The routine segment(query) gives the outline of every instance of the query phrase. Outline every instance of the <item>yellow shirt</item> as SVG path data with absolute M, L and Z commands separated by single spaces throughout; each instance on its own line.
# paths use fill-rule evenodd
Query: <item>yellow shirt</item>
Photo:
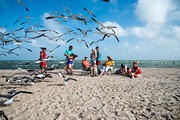
M 105 66 L 110 66 L 114 65 L 114 61 L 108 61 L 108 60 L 105 62 Z

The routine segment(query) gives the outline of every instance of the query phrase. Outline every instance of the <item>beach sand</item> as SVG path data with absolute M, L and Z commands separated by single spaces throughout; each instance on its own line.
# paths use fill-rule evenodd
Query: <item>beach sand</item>
M 57 70 L 51 71 L 53 78 L 46 78 L 46 79 L 36 83 L 33 85 L 30 83 L 20 85 L 20 84 L 10 85 L 12 84 L 5 84 L 5 78 L 0 78 L 0 110 L 3 110 L 10 120 L 145 120 L 149 119 L 154 120 L 176 120 L 180 119 L 180 68 L 142 68 L 142 77 L 137 79 L 132 79 L 124 76 L 114 75 L 109 75 L 97 77 L 91 77 L 88 75 L 81 75 L 81 70 L 75 70 L 75 74 L 72 76 L 66 75 L 67 78 L 71 77 L 77 80 L 69 80 L 67 85 L 65 85 L 62 78 L 58 76 Z M 6 95 L 14 88 L 18 91 L 32 92 L 34 94 L 20 94 L 14 97 L 14 102 L 7 106 L 1 104 L 3 100 L 8 100 L 2 96 Z M 27 74 L 26 70 L 0 70 L 0 76 L 5 75 L 15 75 L 15 76 Z

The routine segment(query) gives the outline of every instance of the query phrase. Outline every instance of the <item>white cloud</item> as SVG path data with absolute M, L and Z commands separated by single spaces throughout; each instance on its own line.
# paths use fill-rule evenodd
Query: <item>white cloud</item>
M 120 37 L 125 36 L 129 35 L 128 34 L 128 32 L 120 26 L 117 22 L 112 22 L 108 21 L 104 23 L 102 23 L 106 26 L 115 26 L 118 28 L 113 28 L 113 29 L 116 33 L 117 36 L 122 36 Z M 112 34 L 112 30 L 106 30 L 108 29 L 104 30 L 107 32 L 111 32 Z
M 147 25 L 143 27 L 134 26 L 136 27 L 129 28 L 129 32 L 133 35 L 137 36 L 135 37 L 144 38 L 151 38 L 156 37 L 158 33 L 160 28 L 162 27 L 159 26 Z
M 171 1 L 172 0 L 138 0 L 135 12 L 139 19 L 147 24 L 163 24 L 168 20 L 166 19 L 168 14 L 173 10 L 174 10 L 173 5 Z
M 125 41 L 125 42 L 122 43 L 123 47 L 128 48 L 129 47 L 129 43 Z

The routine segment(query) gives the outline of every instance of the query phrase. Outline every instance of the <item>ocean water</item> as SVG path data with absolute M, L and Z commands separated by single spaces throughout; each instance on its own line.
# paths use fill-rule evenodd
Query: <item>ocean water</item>
M 22 60 L 10 60 L 4 61 L 6 60 L 0 60 L 0 69 L 16 69 L 20 68 L 25 69 L 39 69 L 40 67 L 39 63 L 35 63 L 35 61 L 31 60 L 32 61 Z M 139 66 L 141 68 L 180 68 L 180 60 L 138 60 Z M 120 68 L 121 64 L 125 64 L 130 68 L 132 68 L 132 64 L 133 60 L 115 60 L 115 64 L 114 68 Z M 58 65 L 59 63 L 59 61 L 57 60 L 49 60 L 51 61 L 47 61 L 47 65 L 49 69 L 53 64 Z M 80 60 L 76 60 L 74 63 L 73 68 L 76 69 L 80 69 L 81 67 L 81 62 Z M 65 64 L 63 64 L 59 67 L 63 68 Z M 103 64 L 105 61 L 106 60 L 102 60 L 101 63 Z M 30 64 L 27 64 L 28 63 Z

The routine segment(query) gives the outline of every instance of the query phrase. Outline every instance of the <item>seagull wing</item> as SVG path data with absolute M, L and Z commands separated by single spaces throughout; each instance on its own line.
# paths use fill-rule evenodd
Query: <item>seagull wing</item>
M 75 38 L 72 38 L 70 39 L 65 43 L 67 43 L 74 39 Z
M 92 20 L 103 27 L 104 29 L 105 26 L 103 24 L 91 17 Z
M 23 3 L 18 0 L 15 1 L 19 2 L 17 3 L 23 6 L 26 10 L 26 11 L 30 12 L 28 8 L 26 7 L 25 6 Z
M 116 38 L 118 42 L 120 42 L 117 36 L 115 35 L 117 34 L 113 34 L 115 38 Z

